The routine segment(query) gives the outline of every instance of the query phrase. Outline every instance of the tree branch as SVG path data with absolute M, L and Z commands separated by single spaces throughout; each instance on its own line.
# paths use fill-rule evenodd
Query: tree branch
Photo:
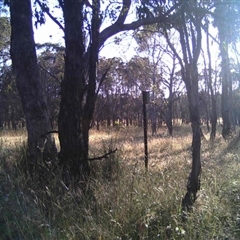
M 53 131 L 49 131 L 44 134 L 43 134 L 39 137 L 43 138 L 50 134 L 55 133 L 59 133 L 59 131 L 55 130 L 51 130 Z
M 48 74 L 52 77 L 60 84 L 61 84 L 61 81 L 53 74 L 44 68 L 42 65 L 38 64 L 39 67 Z
M 115 150 L 111 150 L 107 153 L 99 157 L 89 158 L 88 157 L 88 161 L 101 160 L 104 158 L 108 158 L 109 155 L 114 153 L 118 150 L 116 148 Z
M 104 73 L 103 74 L 100 80 L 98 88 L 96 93 L 98 96 L 98 94 L 103 83 L 105 79 L 107 74 L 109 71 L 111 67 L 112 66 L 108 66 L 108 67 Z
M 176 4 L 172 7 L 165 13 L 159 16 L 151 18 L 141 19 L 140 19 L 129 24 L 124 24 L 124 22 L 128 13 L 130 8 L 131 2 L 130 0 L 123 0 L 123 7 L 118 19 L 114 24 L 110 26 L 105 29 L 100 33 L 99 48 L 100 49 L 103 45 L 106 40 L 111 37 L 120 32 L 125 31 L 131 30 L 135 30 L 140 27 L 146 25 L 154 24 L 155 23 L 166 22 L 167 20 L 170 22 L 174 19 L 174 15 L 172 19 L 169 15 L 176 9 L 176 8 L 182 4 L 181 0 L 180 3 Z
M 64 32 L 65 30 L 64 28 L 58 20 L 49 12 L 49 8 L 44 4 L 41 3 L 40 0 L 36 0 L 36 1 L 44 13 L 46 13 L 52 21 L 58 25 L 60 29 Z

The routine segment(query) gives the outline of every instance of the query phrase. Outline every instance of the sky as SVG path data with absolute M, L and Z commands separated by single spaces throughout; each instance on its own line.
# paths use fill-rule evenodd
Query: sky
M 106 41 L 105 46 L 101 49 L 100 53 L 100 57 L 108 57 L 106 58 L 120 57 L 124 60 L 129 61 L 133 56 L 137 54 L 135 50 L 134 50 L 137 46 L 137 45 L 134 39 L 128 33 L 128 36 L 124 35 L 123 39 L 119 45 L 114 44 L 114 37 L 113 37 Z M 35 42 L 38 43 L 44 43 L 48 42 L 55 43 L 59 43 L 64 46 L 63 32 L 50 18 L 46 17 L 46 23 L 43 25 L 37 27 L 37 30 L 35 26 L 34 27 L 34 34 Z

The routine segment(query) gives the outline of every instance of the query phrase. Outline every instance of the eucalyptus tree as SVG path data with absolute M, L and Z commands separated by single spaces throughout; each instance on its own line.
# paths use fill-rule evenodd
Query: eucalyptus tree
M 46 161 L 53 160 L 56 156 L 56 149 L 54 140 L 50 135 L 43 137 L 46 133 L 52 130 L 50 118 L 48 113 L 45 99 L 40 81 L 35 45 L 33 34 L 31 1 L 29 0 L 21 1 L 23 0 L 11 0 L 10 3 L 11 27 L 11 54 L 13 69 L 16 79 L 17 87 L 21 98 L 22 106 L 26 119 L 26 124 L 28 135 L 28 167 L 31 172 L 37 167 L 40 160 L 42 160 L 42 155 Z
M 59 110 L 60 96 L 59 97 L 60 89 L 60 84 L 64 74 L 64 48 L 58 44 L 44 43 L 46 44 L 39 44 L 36 46 L 38 51 L 40 52 L 38 55 L 38 65 L 40 69 L 40 81 L 42 85 L 43 89 L 43 93 L 46 99 L 47 104 L 49 113 L 53 128 L 56 129 L 57 127 L 57 122 Z
M 219 42 L 220 54 L 222 59 L 221 63 L 222 71 L 222 90 L 221 107 L 223 123 L 222 128 L 223 126 L 222 133 L 223 138 L 227 138 L 231 134 L 232 120 L 232 105 L 231 101 L 232 97 L 232 84 L 230 68 L 229 51 L 229 45 L 239 39 L 239 29 L 240 19 L 239 15 L 240 9 L 240 3 L 236 1 L 215 0 L 215 10 L 213 15 L 214 19 L 214 23 L 218 30 Z
M 1 68 L 0 75 L 0 128 L 5 127 L 9 129 L 11 128 L 16 130 L 18 123 L 20 127 L 20 124 L 24 121 L 22 121 L 24 117 L 23 115 L 20 98 L 17 89 L 11 66 L 4 66 Z
M 179 64 L 177 60 L 176 56 L 164 39 L 162 35 L 161 42 L 161 47 L 164 52 L 161 63 L 161 70 L 162 80 L 161 82 L 163 86 L 164 90 L 164 91 L 168 96 L 165 97 L 164 106 L 162 109 L 164 119 L 168 128 L 168 131 L 171 136 L 173 135 L 173 123 L 174 107 L 174 103 L 178 100 L 179 100 L 185 86 L 184 85 L 181 77 L 179 77 L 179 72 L 177 71 L 179 68 Z M 172 45 L 175 46 L 179 45 L 176 43 L 180 40 L 174 35 L 176 35 L 173 30 L 172 36 L 170 36 Z
M 108 126 L 114 125 L 116 120 L 118 117 L 120 109 L 119 99 L 124 90 L 124 84 L 122 83 L 123 79 L 123 73 L 125 66 L 121 58 L 100 58 L 98 63 L 97 82 L 98 88 L 97 93 L 98 91 L 98 97 L 94 114 L 98 124 L 100 124 L 100 121 L 106 120 Z M 105 76 L 104 82 L 102 76 Z
M 208 19 L 206 17 L 205 19 L 205 23 L 203 28 L 206 34 L 206 45 L 207 55 L 207 59 L 206 61 L 205 56 L 203 57 L 204 61 L 204 78 L 207 86 L 206 86 L 210 93 L 211 107 L 211 111 L 210 115 L 211 115 L 210 119 L 211 123 L 211 128 L 210 139 L 213 140 L 214 140 L 216 135 L 217 119 L 217 108 L 216 89 L 216 83 L 216 79 L 212 64 L 212 55 L 210 49 L 210 37 L 209 26 L 210 24 Z M 207 62 L 208 60 L 208 64 Z
M 190 117 L 192 129 L 192 169 L 188 179 L 187 188 L 187 192 L 182 201 L 182 208 L 184 213 L 190 210 L 197 197 L 197 193 L 200 188 L 201 158 L 200 160 L 201 144 L 201 130 L 200 125 L 199 104 L 198 81 L 198 61 L 200 53 L 202 37 L 201 26 L 203 15 L 201 5 L 196 1 L 186 1 L 179 7 L 178 12 L 179 12 L 177 21 L 172 26 L 178 31 L 182 53 L 182 56 L 178 53 L 176 48 L 174 47 L 169 38 L 168 29 L 164 28 L 163 32 L 170 47 L 177 58 L 181 67 L 181 72 L 182 78 L 186 86 Z
M 150 71 L 147 70 L 146 72 L 149 75 L 147 80 L 150 82 L 151 86 L 149 90 L 151 90 L 151 100 L 152 104 L 150 106 L 150 115 L 151 123 L 152 135 L 156 134 L 157 130 L 156 106 L 155 101 L 155 97 L 158 86 L 160 86 L 161 77 L 160 76 L 160 72 L 161 66 L 160 62 L 162 61 L 163 53 L 162 48 L 161 50 L 161 45 L 159 42 L 158 32 L 154 29 L 156 29 L 155 25 L 151 25 L 146 27 L 135 34 L 135 38 L 138 44 L 138 50 L 141 54 L 141 55 L 145 56 L 145 59 L 148 59 L 149 65 L 149 67 L 148 67 Z

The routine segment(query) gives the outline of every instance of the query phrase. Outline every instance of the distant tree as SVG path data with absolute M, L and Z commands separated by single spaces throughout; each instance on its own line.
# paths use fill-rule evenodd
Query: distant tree
M 38 57 L 38 64 L 40 72 L 40 79 L 43 89 L 44 96 L 45 96 L 52 125 L 55 129 L 57 127 L 58 115 L 59 111 L 60 95 L 60 84 L 63 78 L 64 72 L 64 48 L 56 44 L 45 43 L 37 46 L 38 51 L 41 51 Z
M 160 63 L 162 59 L 163 55 L 163 52 L 160 45 L 159 40 L 159 35 L 157 31 L 156 30 L 156 25 L 152 25 L 146 27 L 135 34 L 135 38 L 138 44 L 138 50 L 141 54 L 145 56 L 146 61 L 144 62 L 148 62 L 148 69 L 150 69 L 145 72 L 148 74 L 148 79 L 146 79 L 150 84 L 150 88 L 147 90 L 151 90 L 150 92 L 152 104 L 150 106 L 150 113 L 151 125 L 152 135 L 156 134 L 157 130 L 157 117 L 155 100 L 156 96 L 156 92 L 158 88 L 160 85 L 160 81 L 162 80 L 160 74 Z
M 17 90 L 15 80 L 12 72 L 11 67 L 5 66 L 1 68 L 0 81 L 0 105 L 1 103 L 0 112 L 0 125 L 1 129 L 4 126 L 8 128 L 9 129 L 11 128 L 16 130 L 18 125 L 20 126 L 24 118 L 22 110 L 20 98 Z
M 167 56 L 168 60 L 167 61 L 162 63 L 163 75 L 163 77 L 162 82 L 165 88 L 165 90 L 168 95 L 168 96 L 165 100 L 165 109 L 163 109 L 163 113 L 166 124 L 168 128 L 168 131 L 171 136 L 173 135 L 173 128 L 174 102 L 175 102 L 180 99 L 180 94 L 181 96 L 184 87 L 183 84 L 181 76 L 179 79 L 179 74 L 176 70 L 179 64 L 175 55 L 169 47 L 170 46 L 163 46 L 165 50 L 164 52 L 164 56 Z M 173 43 L 172 41 L 173 46 L 176 46 L 176 39 L 172 39 Z
M 10 38 L 11 32 L 10 21 L 7 17 L 3 17 L 1 14 L 2 10 L 2 3 L 0 3 L 0 32 L 1 30 L 0 39 L 0 64 L 1 68 L 0 85 L 0 93 L 1 97 L 0 106 L 0 128 L 2 128 L 4 119 L 3 118 L 3 113 L 6 106 L 5 105 L 6 99 L 2 98 L 3 94 L 4 94 L 4 90 L 6 71 L 7 68 L 5 66 L 6 62 L 10 59 L 10 50 L 9 52 L 10 46 Z

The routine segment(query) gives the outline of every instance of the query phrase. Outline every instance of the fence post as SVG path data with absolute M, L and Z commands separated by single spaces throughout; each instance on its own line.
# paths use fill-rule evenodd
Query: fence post
M 147 172 L 148 169 L 148 148 L 147 131 L 148 127 L 147 120 L 146 103 L 147 104 L 149 103 L 150 95 L 148 91 L 142 91 L 143 101 L 143 120 L 144 136 L 144 148 L 145 158 L 144 157 L 145 164 L 145 168 Z

